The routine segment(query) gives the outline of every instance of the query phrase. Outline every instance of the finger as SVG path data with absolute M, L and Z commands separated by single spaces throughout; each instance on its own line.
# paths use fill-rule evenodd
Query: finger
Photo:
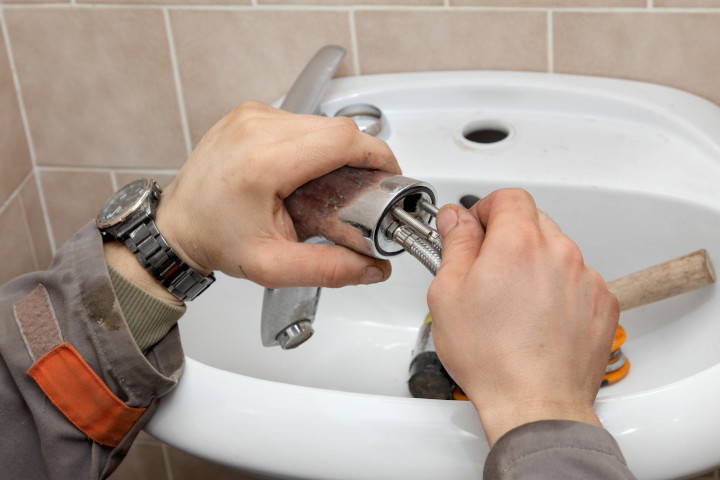
M 361 133 L 351 119 L 328 119 L 319 126 L 296 132 L 297 135 L 276 145 L 272 154 L 277 158 L 291 159 L 289 162 L 275 162 L 272 166 L 274 175 L 285 177 L 287 181 L 278 193 L 284 197 L 288 195 L 298 187 L 312 180 L 346 165 L 352 167 L 386 171 L 395 174 L 400 174 L 401 170 L 394 155 L 386 143 L 369 135 Z
M 502 189 L 493 192 L 479 201 L 471 209 L 476 213 L 480 221 L 484 227 L 489 230 L 494 222 L 503 224 L 507 222 L 511 225 L 517 222 L 523 222 L 530 221 L 539 227 L 538 211 L 533 198 L 527 191 L 520 189 Z
M 574 264 L 579 267 L 584 267 L 584 257 L 578 245 L 560 229 L 556 222 L 542 211 L 538 211 L 538 216 L 540 229 L 549 246 L 557 257 L 564 259 L 565 265 Z
M 484 235 L 484 231 L 477 218 L 464 208 L 450 204 L 442 207 L 437 215 L 436 220 L 443 244 L 442 263 L 436 277 L 463 278 L 472 267 L 479 254 Z
M 519 189 L 506 189 L 494 192 L 475 205 L 472 210 L 476 213 L 480 221 L 485 228 L 485 242 L 496 247 L 505 252 L 506 260 L 516 259 L 520 260 L 524 255 L 532 254 L 545 246 L 546 240 L 539 226 L 539 215 L 532 196 L 526 191 Z
M 291 240 L 280 246 L 276 241 L 261 248 L 258 258 L 274 258 L 274 262 L 263 262 L 260 274 L 250 279 L 270 288 L 281 288 L 297 286 L 314 286 L 335 288 L 350 285 L 378 283 L 387 279 L 391 273 L 390 262 L 365 256 L 340 246 L 291 242 Z M 281 257 L 276 254 L 278 250 L 282 251 Z
M 538 209 L 538 223 L 541 230 L 545 234 L 549 236 L 564 235 L 564 234 L 560 228 L 554 220 L 542 211 Z

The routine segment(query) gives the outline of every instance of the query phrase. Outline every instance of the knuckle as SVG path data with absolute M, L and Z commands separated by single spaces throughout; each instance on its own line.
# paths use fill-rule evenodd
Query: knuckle
M 499 200 L 515 203 L 524 203 L 531 202 L 534 206 L 534 199 L 531 194 L 527 191 L 521 188 L 507 188 L 496 191 L 496 196 L 497 194 Z
M 542 249 L 545 245 L 545 239 L 538 227 L 530 221 L 526 221 L 516 226 L 513 232 L 513 241 L 507 245 L 517 251 L 518 253 L 525 252 L 533 252 Z
M 329 288 L 338 288 L 346 285 L 346 273 L 339 263 L 332 263 L 321 265 L 317 274 L 320 279 L 322 285 Z
M 575 242 L 568 237 L 563 235 L 554 240 L 554 248 L 558 257 L 563 264 L 570 267 L 575 266 L 584 266 L 584 260 L 582 252 Z
M 332 121 L 336 124 L 338 128 L 346 129 L 352 132 L 357 132 L 359 130 L 355 121 L 349 117 L 339 116 L 337 117 L 332 117 Z
M 265 111 L 268 109 L 268 105 L 259 101 L 253 100 L 246 100 L 239 104 L 234 110 L 239 113 L 242 112 L 248 112 Z
M 254 135 L 264 128 L 265 121 L 264 120 L 246 112 L 244 112 L 235 118 L 235 130 L 237 134 L 244 137 Z
M 337 117 L 333 119 L 333 134 L 336 141 L 344 146 L 349 147 L 353 145 L 357 140 L 359 133 L 357 126 L 352 119 L 345 117 Z
M 620 312 L 620 306 L 618 297 L 607 288 L 607 285 L 601 275 L 595 270 L 590 267 L 585 267 L 589 273 L 591 281 L 597 293 L 597 299 L 600 311 L 604 313 L 607 318 L 616 324 L 619 318 Z
M 607 297 L 607 301 L 609 305 L 609 313 L 611 317 L 617 322 L 618 318 L 619 320 L 620 310 L 619 299 L 615 295 L 608 291 Z

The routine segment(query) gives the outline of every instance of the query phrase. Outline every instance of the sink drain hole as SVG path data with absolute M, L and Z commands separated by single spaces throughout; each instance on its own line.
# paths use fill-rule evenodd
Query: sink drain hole
M 472 142 L 486 144 L 490 144 L 499 142 L 505 139 L 509 134 L 509 132 L 503 130 L 491 128 L 483 128 L 485 129 L 475 130 L 465 133 L 464 137 L 468 140 Z
M 470 123 L 463 129 L 462 134 L 465 140 L 476 144 L 485 145 L 490 145 L 498 143 L 508 138 L 511 134 L 511 129 L 499 122 L 495 121 L 479 121 Z

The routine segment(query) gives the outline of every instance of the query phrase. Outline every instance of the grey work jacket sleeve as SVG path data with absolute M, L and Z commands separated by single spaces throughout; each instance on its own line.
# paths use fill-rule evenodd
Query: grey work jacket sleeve
M 561 478 L 591 480 L 634 479 L 614 438 L 604 428 L 584 423 L 560 420 L 545 420 L 522 425 L 512 430 L 501 437 L 492 448 L 485 464 L 483 479 L 488 480 L 509 480 L 513 479 L 556 480 Z
M 48 270 L 21 276 L 0 287 L 0 433 L 0 476 L 4 479 L 69 479 L 78 480 L 106 478 L 122 460 L 134 439 L 156 409 L 158 399 L 174 388 L 181 374 L 184 358 L 176 326 L 144 356 L 132 337 L 117 301 L 104 259 L 101 235 L 90 222 L 59 250 Z M 76 380 L 73 373 L 81 370 Z

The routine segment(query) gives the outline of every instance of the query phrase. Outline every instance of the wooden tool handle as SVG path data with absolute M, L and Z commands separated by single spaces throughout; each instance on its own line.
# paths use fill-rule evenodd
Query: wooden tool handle
M 618 297 L 621 311 L 630 309 L 667 298 L 715 283 L 715 274 L 707 252 L 703 249 L 615 280 L 607 283 L 608 290 Z

